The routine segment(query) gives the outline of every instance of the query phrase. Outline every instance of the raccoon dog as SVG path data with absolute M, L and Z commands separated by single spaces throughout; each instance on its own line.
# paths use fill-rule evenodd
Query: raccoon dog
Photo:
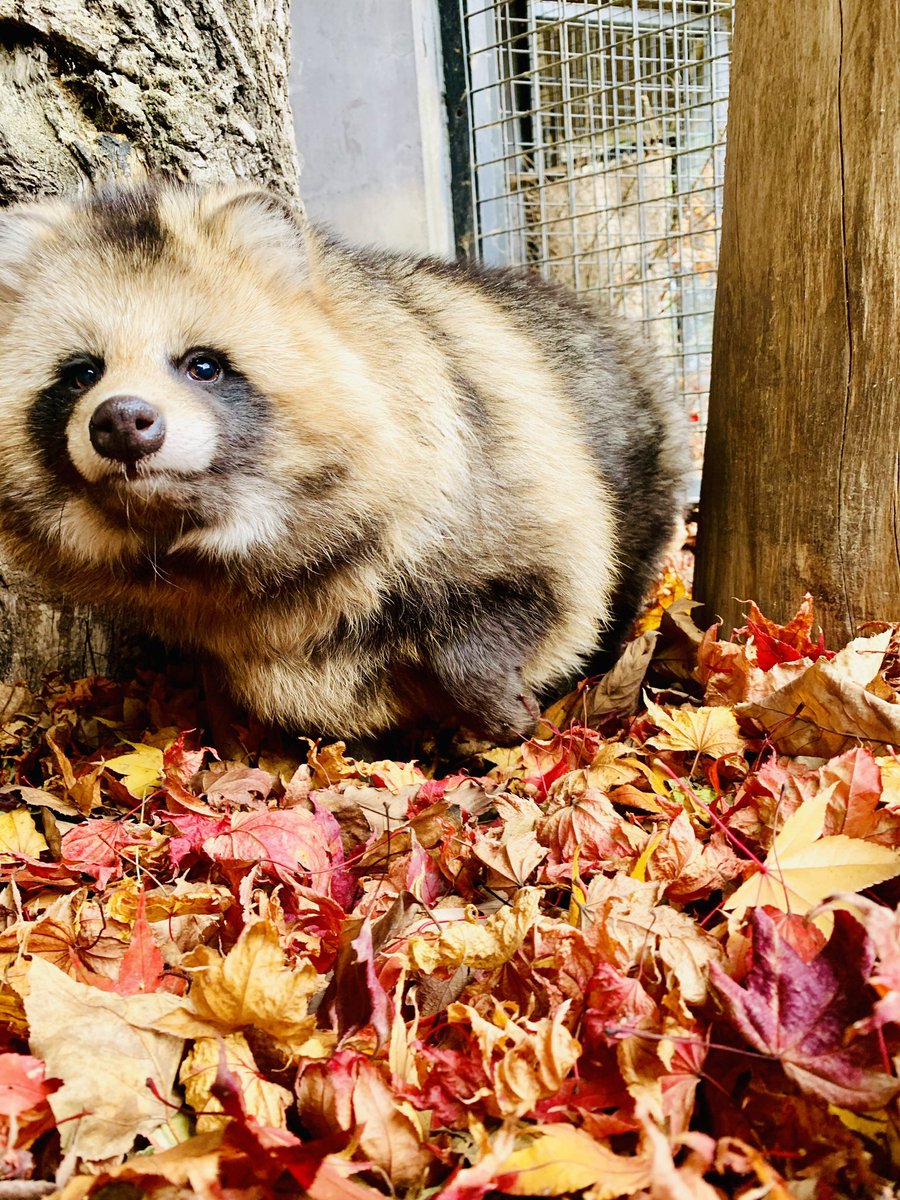
M 8 209 L 0 220 L 0 527 L 5 553 L 59 593 L 138 616 L 165 640 L 198 648 L 219 664 L 235 697 L 261 717 L 302 732 L 369 736 L 425 716 L 464 723 L 492 739 L 512 741 L 533 729 L 536 695 L 577 670 L 601 644 L 615 652 L 644 595 L 676 519 L 679 440 L 669 398 L 642 342 L 565 292 L 519 274 L 350 249 L 312 227 L 275 196 L 241 187 L 210 190 L 162 181 Z

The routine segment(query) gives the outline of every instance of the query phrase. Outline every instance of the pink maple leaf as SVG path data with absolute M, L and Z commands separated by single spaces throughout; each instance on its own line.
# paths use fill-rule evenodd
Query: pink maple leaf
M 60 1080 L 44 1078 L 45 1064 L 39 1059 L 28 1055 L 13 1053 L 2 1053 L 0 1057 L 0 1115 L 10 1118 L 16 1118 L 26 1112 L 39 1108 L 61 1085 Z
M 315 886 L 327 895 L 333 866 L 331 854 L 334 850 L 329 833 L 318 818 L 301 807 L 281 810 L 243 811 L 231 814 L 223 830 L 203 842 L 202 849 L 205 855 L 228 870 L 240 870 L 257 862 L 267 874 L 273 875 L 289 885 L 296 884 L 300 875 L 310 875 Z
M 65 834 L 61 840 L 62 862 L 67 866 L 95 878 L 99 888 L 103 889 L 110 880 L 122 876 L 122 855 L 125 850 L 147 841 L 148 831 L 136 823 L 108 818 L 88 819 Z

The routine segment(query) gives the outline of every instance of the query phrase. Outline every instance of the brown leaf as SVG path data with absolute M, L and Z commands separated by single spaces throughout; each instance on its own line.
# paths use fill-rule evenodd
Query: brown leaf
M 877 676 L 890 635 L 890 630 L 872 637 L 855 639 L 830 661 L 820 657 L 798 677 L 760 701 L 738 705 L 737 712 L 745 719 L 750 719 L 766 730 L 779 753 L 830 758 L 863 740 L 882 745 L 900 745 L 900 706 L 879 698 L 867 690 L 867 685 Z
M 473 853 L 489 870 L 488 887 L 503 888 L 511 886 L 522 887 L 547 855 L 547 850 L 538 844 L 533 833 L 523 833 L 516 837 L 490 837 L 478 831 L 475 836 L 472 848 Z
M 174 1083 L 183 1048 L 183 1039 L 161 1031 L 159 1023 L 182 1007 L 182 1001 L 162 993 L 124 997 L 77 982 L 41 958 L 34 958 L 28 973 L 30 987 L 25 1002 L 32 1051 L 46 1062 L 48 1073 L 63 1080 L 63 1086 L 49 1101 L 59 1124 L 63 1147 L 88 1160 L 106 1159 L 129 1151 L 138 1136 L 151 1137 L 177 1107 Z M 156 1095 L 147 1085 L 148 1078 L 154 1080 Z
M 614 666 L 595 684 L 583 684 L 547 709 L 543 715 L 543 724 L 538 726 L 535 737 L 552 737 L 553 730 L 566 728 L 570 723 L 589 725 L 601 717 L 613 713 L 628 715 L 637 711 L 640 704 L 641 687 L 653 654 L 658 635 L 657 631 L 645 631 L 627 644 Z
M 424 1145 L 423 1131 L 411 1106 L 397 1101 L 378 1069 L 372 1062 L 359 1062 L 352 1095 L 353 1111 L 358 1130 L 360 1150 L 369 1160 L 382 1168 L 396 1188 L 405 1188 L 419 1182 L 433 1160 L 431 1154 Z

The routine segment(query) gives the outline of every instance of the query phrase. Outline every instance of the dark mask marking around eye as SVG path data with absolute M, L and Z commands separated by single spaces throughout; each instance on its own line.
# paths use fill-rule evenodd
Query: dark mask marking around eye
M 80 399 L 102 378 L 104 367 L 103 360 L 93 354 L 69 356 L 58 364 L 54 371 L 53 382 L 39 393 L 32 404 L 26 420 L 29 436 L 45 466 L 64 482 L 80 488 L 84 482 L 69 458 L 67 443 L 67 426 L 73 410 Z M 96 380 L 87 382 L 88 366 L 96 369 Z

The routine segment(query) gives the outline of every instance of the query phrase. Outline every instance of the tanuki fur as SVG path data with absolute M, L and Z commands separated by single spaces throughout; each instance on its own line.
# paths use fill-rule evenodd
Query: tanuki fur
M 599 650 L 613 656 L 637 611 L 676 523 L 684 442 L 667 387 L 642 340 L 573 296 L 527 275 L 347 248 L 267 193 L 238 186 L 208 190 L 162 180 L 11 208 L 0 216 L 0 533 L 4 552 L 58 594 L 135 615 L 164 640 L 196 648 L 218 663 L 234 696 L 261 718 L 301 732 L 363 737 L 426 719 L 461 723 L 496 741 L 512 741 L 532 731 L 538 696 L 582 669 Z M 155 421 L 152 451 L 135 412 Z M 132 420 L 125 433 L 100 419 Z

